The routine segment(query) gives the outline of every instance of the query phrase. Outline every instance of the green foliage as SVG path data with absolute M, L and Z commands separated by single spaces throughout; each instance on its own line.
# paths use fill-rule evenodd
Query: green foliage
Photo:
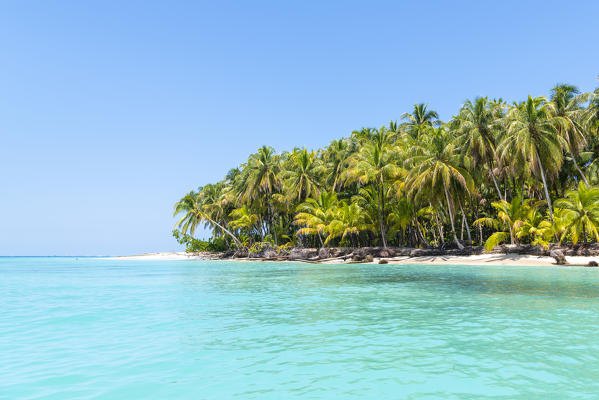
M 599 184 L 599 88 L 592 93 L 580 93 L 571 85 L 561 84 L 552 88 L 549 98 L 528 96 L 525 101 L 509 104 L 500 99 L 478 98 L 466 101 L 451 120 L 444 122 L 425 104 L 416 104 L 410 113 L 401 114 L 401 122 L 391 121 L 387 126 L 362 128 L 320 150 L 300 148 L 278 153 L 270 146 L 262 146 L 243 163 L 230 171 L 222 181 L 206 185 L 188 193 L 174 205 L 180 243 L 193 250 L 248 247 L 252 252 L 261 250 L 267 245 L 277 248 L 295 246 L 441 246 L 452 240 L 460 247 L 463 241 L 482 243 L 489 249 L 503 242 L 547 246 L 552 242 L 577 242 L 598 239 L 599 213 L 596 200 L 596 189 L 588 184 Z M 207 242 L 192 238 L 199 225 L 210 230 L 213 238 Z
M 184 245 L 186 252 L 221 252 L 226 250 L 230 247 L 223 238 L 211 238 L 207 241 L 197 239 L 187 234 L 183 234 L 178 230 L 173 230 L 172 234 L 175 238 L 179 244 Z

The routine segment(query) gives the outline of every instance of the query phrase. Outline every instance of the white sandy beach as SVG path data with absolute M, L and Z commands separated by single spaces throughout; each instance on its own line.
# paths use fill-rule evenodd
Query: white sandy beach
M 162 260 L 166 261 L 171 260 L 181 260 L 202 259 L 206 259 L 206 257 L 199 255 L 183 252 L 158 252 L 156 253 L 150 253 L 138 255 L 120 256 L 114 257 L 110 257 L 111 259 L 128 260 Z
M 460 256 L 409 257 L 405 256 L 386 258 L 389 264 L 405 265 L 410 264 L 445 265 L 459 264 L 466 265 L 495 265 L 532 266 L 543 266 L 556 265 L 554 259 L 550 257 L 529 255 L 511 254 L 480 254 L 482 255 Z M 182 252 L 161 252 L 138 255 L 112 257 L 112 259 L 127 260 L 162 260 L 166 261 L 175 260 L 200 260 L 209 258 L 203 255 L 199 255 Z M 592 260 L 598 261 L 599 257 L 574 256 L 570 256 L 566 258 L 570 265 L 585 265 Z M 343 263 L 341 259 L 323 260 L 322 263 L 332 264 Z M 231 261 L 262 261 L 264 260 L 242 258 L 244 259 L 234 259 Z M 375 258 L 371 264 L 378 264 L 379 259 Z

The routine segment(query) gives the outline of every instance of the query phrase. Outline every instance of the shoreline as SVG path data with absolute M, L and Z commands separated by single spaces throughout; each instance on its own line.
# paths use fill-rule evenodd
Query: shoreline
M 515 266 L 586 266 L 591 261 L 599 261 L 599 256 L 565 256 L 567 264 L 561 265 L 557 264 L 554 258 L 544 255 L 521 254 L 515 253 L 488 253 L 469 255 L 437 255 L 407 256 L 403 255 L 388 257 L 373 257 L 371 261 L 355 261 L 348 257 L 337 257 L 321 259 L 301 259 L 271 258 L 223 257 L 213 253 L 160 252 L 136 255 L 109 257 L 106 259 L 120 260 L 174 261 L 179 260 L 209 260 L 275 262 L 302 262 L 326 264 L 348 264 L 352 263 L 371 264 L 406 265 L 414 264 L 419 265 L 468 265 L 477 266 L 492 265 Z

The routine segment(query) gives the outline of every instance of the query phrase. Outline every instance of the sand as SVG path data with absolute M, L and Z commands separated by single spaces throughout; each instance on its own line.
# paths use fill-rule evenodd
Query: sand
M 533 266 L 545 266 L 556 265 L 554 259 L 550 257 L 529 255 L 511 254 L 480 254 L 482 255 L 460 256 L 409 257 L 404 256 L 387 258 L 388 263 L 401 265 L 412 264 L 443 265 L 457 264 L 466 265 L 496 265 Z M 162 252 L 127 256 L 113 257 L 110 259 L 125 260 L 203 260 L 210 258 L 206 255 L 198 255 L 181 252 Z M 599 257 L 570 256 L 566 258 L 570 265 L 585 265 L 592 260 L 599 261 Z M 331 259 L 322 262 L 329 264 L 343 263 L 343 259 Z M 237 259 L 234 261 L 263 261 L 254 259 Z M 376 257 L 372 263 L 377 264 L 379 260 Z

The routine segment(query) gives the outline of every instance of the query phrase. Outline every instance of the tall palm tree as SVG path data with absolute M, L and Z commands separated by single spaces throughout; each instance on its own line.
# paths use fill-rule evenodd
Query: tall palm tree
M 401 175 L 402 171 L 396 162 L 395 158 L 396 156 L 391 145 L 390 146 L 382 133 L 375 141 L 364 144 L 358 152 L 351 157 L 350 162 L 350 166 L 346 172 L 346 178 L 348 182 L 356 182 L 361 185 L 370 185 L 376 190 L 378 198 L 378 204 L 377 209 L 379 229 L 383 247 L 387 247 L 385 226 L 386 212 L 385 206 L 387 195 L 387 189 L 392 182 Z
M 453 124 L 455 124 L 458 136 L 458 141 L 462 147 L 463 154 L 468 154 L 472 158 L 474 168 L 481 164 L 487 167 L 491 178 L 500 199 L 505 200 L 498 185 L 494 170 L 494 165 L 496 158 L 496 140 L 501 129 L 501 122 L 502 112 L 501 108 L 491 102 L 485 97 L 479 97 L 473 102 L 469 100 L 465 102 L 459 113 L 454 119 Z
M 245 200 L 254 200 L 263 195 L 269 195 L 280 189 L 281 183 L 278 176 L 280 169 L 279 158 L 272 147 L 263 146 L 254 154 L 249 157 L 247 164 L 244 169 L 244 179 L 241 184 L 240 190 L 241 197 Z
M 595 131 L 595 133 L 599 134 L 599 86 L 590 96 L 590 100 L 589 105 L 585 113 L 585 124 L 589 131 Z
M 324 152 L 323 158 L 326 166 L 326 184 L 330 187 L 332 191 L 338 192 L 342 189 L 343 173 L 347 166 L 347 161 L 351 153 L 350 145 L 348 139 L 342 139 L 340 140 L 333 140 Z
M 284 181 L 285 192 L 289 198 L 297 202 L 301 202 L 308 197 L 317 197 L 320 193 L 320 182 L 321 176 L 324 171 L 317 158 L 315 152 L 296 148 L 289 156 L 289 161 L 287 170 L 282 174 Z
M 571 156 L 574 166 L 586 184 L 590 184 L 585 175 L 579 166 L 576 159 L 580 151 L 587 142 L 584 132 L 584 111 L 581 105 L 588 100 L 589 94 L 579 94 L 579 90 L 574 86 L 566 84 L 558 84 L 552 90 L 551 97 L 551 101 L 548 105 L 556 123 L 556 128 L 558 132 L 565 141 L 567 149 Z
M 415 198 L 425 197 L 432 201 L 435 197 L 444 196 L 447 206 L 451 227 L 455 242 L 459 248 L 463 248 L 457 237 L 454 220 L 455 208 L 451 188 L 459 188 L 467 192 L 474 192 L 473 180 L 468 172 L 460 162 L 460 155 L 452 137 L 444 127 L 435 129 L 429 129 L 430 133 L 427 138 L 420 140 L 420 144 L 412 149 L 412 156 L 407 161 L 412 167 L 408 174 L 408 194 Z
M 522 162 L 526 164 L 534 174 L 541 178 L 551 220 L 553 222 L 553 209 L 547 179 L 547 172 L 556 173 L 563 161 L 562 149 L 565 144 L 563 139 L 559 135 L 555 128 L 557 123 L 546 104 L 546 99 L 542 97 L 533 98 L 529 96 L 526 102 L 515 104 L 508 113 L 509 123 L 506 134 L 498 149 L 502 159 L 509 160 L 515 164 Z
M 581 236 L 585 243 L 587 234 L 591 235 L 594 240 L 599 241 L 599 188 L 590 186 L 580 182 L 578 186 L 578 190 L 571 190 L 566 194 L 566 198 L 557 200 L 555 205 L 563 210 L 563 216 L 566 223 L 566 229 L 559 241 L 563 240 L 568 233 L 572 240 L 573 244 L 576 244 Z
M 440 123 L 438 113 L 433 110 L 428 110 L 428 105 L 421 103 L 419 104 L 414 104 L 412 113 L 405 113 L 401 115 L 401 118 L 406 121 L 403 125 L 406 131 L 412 139 L 416 139 L 430 127 L 439 126 Z

